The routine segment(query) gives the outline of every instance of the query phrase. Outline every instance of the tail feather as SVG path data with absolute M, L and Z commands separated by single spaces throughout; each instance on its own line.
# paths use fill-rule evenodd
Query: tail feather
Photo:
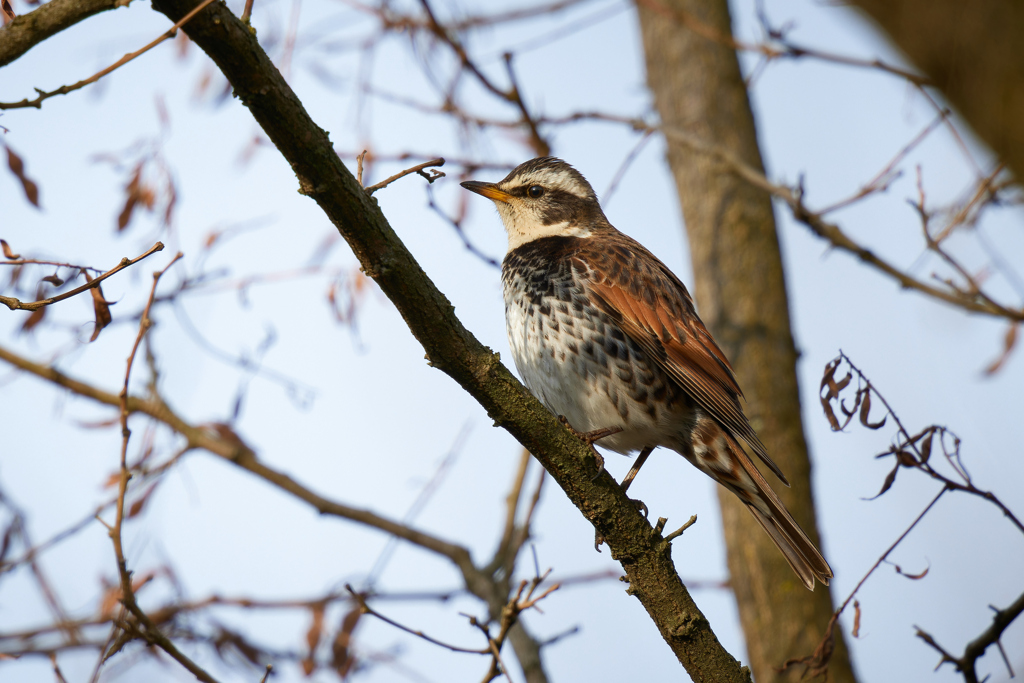
M 738 442 L 713 419 L 703 416 L 698 420 L 689 445 L 692 450 L 684 448 L 679 451 L 699 468 L 732 492 L 742 501 L 779 549 L 791 567 L 808 589 L 813 590 L 816 579 L 827 585 L 834 574 L 825 559 L 796 522 Z
M 816 578 L 827 586 L 833 575 L 831 570 L 823 558 L 806 538 L 800 528 L 796 525 L 790 530 L 783 529 L 781 525 L 776 523 L 777 517 L 771 519 L 763 515 L 754 506 L 747 506 L 753 516 L 766 532 L 782 553 L 790 566 L 809 590 L 813 590 Z
M 754 502 L 749 502 L 744 495 L 739 496 L 754 517 L 777 546 L 794 571 L 801 579 L 808 589 L 813 590 L 815 577 L 827 586 L 833 575 L 831 568 L 747 456 L 741 451 L 739 460 L 757 488 L 756 498 L 770 510 L 767 516 Z

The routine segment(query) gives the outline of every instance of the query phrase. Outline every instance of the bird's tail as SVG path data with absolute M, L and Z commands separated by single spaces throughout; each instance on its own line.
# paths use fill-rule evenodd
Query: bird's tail
M 692 462 L 740 498 L 782 553 L 789 564 L 809 590 L 813 590 L 815 578 L 827 586 L 834 573 L 821 554 L 793 518 L 746 453 L 729 434 L 712 420 L 705 418 L 699 421 L 694 434 Z

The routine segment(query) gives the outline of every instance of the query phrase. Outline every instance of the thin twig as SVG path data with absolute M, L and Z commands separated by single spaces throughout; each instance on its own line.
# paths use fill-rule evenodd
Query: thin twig
M 680 528 L 667 535 L 664 540 L 670 542 L 681 535 L 697 521 L 697 515 L 692 515 Z
M 363 169 L 364 161 L 369 151 L 364 149 L 357 157 L 357 181 L 360 186 L 364 185 L 363 184 Z
M 510 84 L 510 90 L 511 100 L 518 108 L 522 117 L 522 121 L 528 127 L 530 134 L 530 143 L 536 156 L 548 156 L 551 152 L 550 143 L 540 134 L 537 122 L 528 110 L 522 96 L 513 67 L 513 54 L 507 51 L 503 56 Z
M 404 170 L 372 186 L 365 188 L 366 194 L 372 194 L 376 191 L 409 174 L 416 173 L 422 176 L 430 183 L 432 183 L 439 178 L 446 176 L 443 172 L 432 170 L 429 175 L 423 172 L 426 168 L 443 166 L 446 163 L 444 158 L 439 157 Z
M 349 584 L 345 584 L 346 589 L 359 606 L 363 613 L 371 615 L 396 628 L 431 643 L 455 652 L 474 654 L 489 654 L 489 648 L 480 649 L 466 648 L 453 645 L 436 639 L 418 630 L 408 627 L 389 618 L 370 607 L 363 596 L 355 591 Z
M 943 488 L 928 505 L 878 559 L 857 584 L 839 608 L 835 610 L 826 627 L 824 635 L 812 654 L 799 658 L 790 659 L 782 664 L 781 670 L 784 671 L 793 666 L 803 664 L 806 668 L 806 672 L 814 676 L 826 673 L 829 661 L 833 651 L 830 645 L 834 638 L 834 629 L 839 617 L 866 581 L 885 560 L 888 556 L 903 540 L 924 517 L 948 489 Z
M 968 643 L 962 656 L 956 657 L 939 645 L 930 634 L 915 626 L 917 636 L 942 655 L 939 666 L 945 663 L 952 663 L 963 675 L 966 683 L 979 683 L 976 668 L 976 662 L 985 652 L 990 645 L 997 645 L 1009 672 L 1010 679 L 1014 677 L 1014 672 L 1007 659 L 1000 640 L 1001 636 L 1006 629 L 1020 614 L 1024 613 L 1024 593 L 1009 606 L 1002 610 L 994 609 L 996 613 L 990 626 L 976 638 Z
M 900 174 L 895 171 L 896 166 L 904 160 L 908 154 L 925 140 L 950 114 L 949 109 L 944 109 L 914 138 L 901 149 L 878 174 L 864 185 L 854 194 L 847 198 L 821 209 L 818 213 L 823 216 L 854 203 L 870 195 L 887 189 L 890 183 L 897 179 Z
M 854 363 L 841 351 L 840 356 L 866 385 L 873 395 L 881 401 L 887 412 L 895 421 L 902 439 L 888 452 L 897 454 L 908 446 L 914 453 L 914 462 L 906 464 L 923 472 L 943 484 L 945 490 L 960 491 L 983 498 L 996 506 L 1017 529 L 1024 533 L 1024 523 L 992 492 L 979 489 L 975 486 L 961 464 L 950 460 L 950 464 L 964 482 L 959 482 L 949 478 L 931 466 L 929 459 L 921 450 L 920 443 L 927 434 L 939 432 L 941 440 L 943 434 L 950 434 L 956 438 L 948 429 L 934 425 L 916 435 L 912 436 L 885 397 Z
M 782 34 L 767 27 L 769 35 L 776 40 L 777 44 L 743 42 L 703 22 L 692 13 L 668 7 L 657 0 L 638 0 L 638 4 L 660 15 L 671 19 L 680 25 L 702 36 L 738 51 L 754 52 L 762 55 L 767 59 L 789 58 L 796 59 L 808 57 L 838 64 L 879 70 L 906 80 L 918 87 L 931 84 L 931 78 L 891 65 L 879 59 L 865 59 L 838 54 L 794 44 L 786 40 Z
M 123 387 L 118 399 L 120 409 L 122 433 L 122 443 L 120 457 L 120 477 L 114 524 L 110 529 L 110 536 L 113 543 L 121 586 L 121 602 L 143 627 L 138 634 L 148 642 L 161 648 L 203 683 L 216 683 L 215 679 L 201 667 L 181 652 L 154 624 L 137 603 L 132 583 L 132 573 L 128 568 L 122 541 L 122 529 L 125 516 L 124 505 L 127 488 L 131 475 L 127 465 L 127 449 L 131 433 L 127 423 L 130 413 L 128 404 L 129 396 L 128 390 L 132 368 L 137 351 L 146 333 L 152 324 L 149 316 L 160 277 L 183 255 L 179 251 L 164 269 L 153 273 L 153 283 L 147 304 L 140 321 L 139 330 L 127 361 Z
M 146 258 L 151 255 L 164 249 L 164 245 L 158 241 L 153 247 L 134 259 L 123 258 L 119 264 L 83 285 L 60 295 L 32 302 L 22 302 L 15 298 L 11 297 L 0 296 L 0 303 L 5 304 L 11 310 L 25 310 L 34 311 L 48 305 L 70 298 L 97 286 L 104 280 Z
M 64 95 L 82 88 L 95 82 L 153 48 L 166 40 L 175 36 L 178 29 L 188 22 L 199 12 L 213 2 L 213 0 L 204 0 L 159 37 L 137 51 L 125 55 L 118 61 L 86 79 L 77 82 L 69 86 L 63 86 L 52 91 L 48 92 L 35 88 L 39 96 L 33 100 L 25 99 L 19 102 L 7 103 L 0 102 L 0 110 L 33 107 L 39 109 L 43 101 L 57 95 Z
M 505 520 L 501 538 L 491 562 L 483 568 L 484 573 L 493 574 L 498 568 L 508 565 L 508 557 L 516 527 L 515 523 L 524 482 L 529 464 L 532 458 L 528 450 L 523 449 L 520 456 L 520 461 L 509 492 L 505 498 L 506 506 Z

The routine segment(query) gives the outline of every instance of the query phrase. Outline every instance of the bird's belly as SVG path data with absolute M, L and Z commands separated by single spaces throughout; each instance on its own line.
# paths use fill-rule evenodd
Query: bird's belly
M 557 415 L 565 416 L 571 426 L 582 432 L 605 428 L 621 427 L 623 431 L 596 442 L 601 446 L 623 454 L 651 446 L 663 445 L 673 447 L 692 427 L 693 408 L 682 392 L 660 369 L 650 363 L 642 351 L 604 314 L 591 306 L 559 300 L 555 297 L 506 297 L 506 318 L 509 340 L 515 364 L 525 384 L 538 399 Z

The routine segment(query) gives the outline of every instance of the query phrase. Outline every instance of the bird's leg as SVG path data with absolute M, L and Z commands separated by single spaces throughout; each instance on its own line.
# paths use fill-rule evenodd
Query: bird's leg
M 653 451 L 654 447 L 650 446 L 643 449 L 638 456 L 632 467 L 623 480 L 620 485 L 621 489 L 625 493 L 643 465 Z M 645 518 L 649 516 L 649 511 L 646 505 L 640 499 L 631 499 L 638 509 L 644 514 Z
M 623 491 L 626 492 L 634 479 L 652 452 L 655 447 L 646 447 L 641 451 L 633 465 L 623 480 L 620 485 Z
M 588 444 L 595 459 L 597 471 L 591 479 L 596 479 L 604 470 L 604 459 L 596 450 L 594 446 L 594 442 L 602 438 L 616 434 L 624 430 L 622 427 L 617 427 L 603 428 L 586 432 L 579 432 L 570 424 L 565 416 L 559 414 L 558 418 L 561 423 L 566 427 L 576 436 Z

